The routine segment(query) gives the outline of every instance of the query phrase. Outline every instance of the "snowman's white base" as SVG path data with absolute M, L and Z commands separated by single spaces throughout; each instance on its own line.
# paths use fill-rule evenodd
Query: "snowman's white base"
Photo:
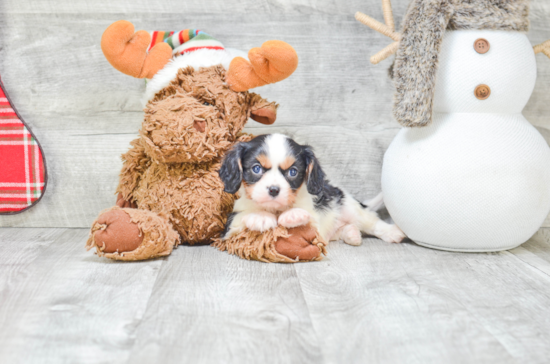
M 540 227 L 550 210 L 550 148 L 538 131 L 520 114 L 453 113 L 449 114 L 434 114 L 433 124 L 423 128 L 403 128 L 397 135 L 385 154 L 382 175 L 382 187 L 385 203 L 395 223 L 414 241 L 420 245 L 443 250 L 479 252 L 511 249 L 528 240 Z
M 443 247 L 441 246 L 428 244 L 417 240 L 413 240 L 416 244 L 424 247 L 438 250 L 455 252 L 472 253 L 495 252 L 504 251 L 512 249 L 518 247 L 521 243 L 513 246 L 497 248 L 483 249 L 471 249 L 457 248 Z

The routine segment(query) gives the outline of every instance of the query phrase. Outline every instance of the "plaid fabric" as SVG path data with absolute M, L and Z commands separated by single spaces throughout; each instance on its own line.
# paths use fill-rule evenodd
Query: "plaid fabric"
M 36 140 L 13 108 L 5 93 L 3 85 L 0 80 L 0 209 L 0 214 L 20 212 L 37 202 L 44 192 L 46 178 L 42 152 Z

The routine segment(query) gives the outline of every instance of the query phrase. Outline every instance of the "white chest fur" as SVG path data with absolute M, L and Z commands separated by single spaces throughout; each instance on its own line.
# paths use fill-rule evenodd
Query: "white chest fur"
M 405 128 L 400 131 L 386 152 L 382 174 L 382 187 L 387 207 L 397 225 L 417 243 L 439 249 L 473 251 L 494 251 L 512 248 L 526 241 L 538 229 L 550 210 L 550 150 L 544 139 L 521 114 L 533 90 L 536 78 L 535 56 L 526 35 L 515 32 L 493 31 L 448 31 L 443 42 L 435 91 L 433 124 L 423 128 Z M 484 54 L 477 53 L 472 45 L 477 38 L 484 38 L 490 43 L 490 51 Z M 480 100 L 474 94 L 475 88 L 481 84 L 489 86 L 491 93 L 488 99 Z

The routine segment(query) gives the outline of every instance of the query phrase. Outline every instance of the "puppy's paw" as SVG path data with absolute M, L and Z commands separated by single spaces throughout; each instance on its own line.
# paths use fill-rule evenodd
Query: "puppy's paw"
M 386 242 L 391 243 L 399 243 L 405 238 L 405 234 L 395 225 L 388 224 L 383 221 L 378 221 L 376 224 L 373 235 L 377 236 L 377 237 Z
M 286 211 L 279 216 L 278 221 L 279 225 L 289 228 L 305 225 L 310 221 L 311 215 L 306 210 L 299 208 L 293 208 Z
M 245 225 L 249 230 L 258 231 L 263 232 L 277 227 L 277 220 L 276 216 L 270 213 L 266 212 L 258 212 L 256 213 L 252 213 L 247 215 L 242 218 Z
M 358 227 L 354 225 L 349 224 L 345 226 L 344 226 L 341 231 L 341 239 L 347 244 L 355 246 L 358 246 L 362 244 L 362 236 L 360 231 Z

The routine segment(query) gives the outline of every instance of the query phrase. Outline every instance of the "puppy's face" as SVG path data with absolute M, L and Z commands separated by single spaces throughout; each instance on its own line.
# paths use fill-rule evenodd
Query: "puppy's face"
M 306 182 L 309 194 L 318 194 L 323 183 L 324 176 L 310 147 L 300 145 L 282 134 L 272 134 L 259 136 L 246 143 L 239 143 L 225 156 L 220 172 L 220 176 L 225 185 L 226 192 L 235 193 L 242 187 L 247 198 L 251 200 L 264 209 L 269 210 L 281 211 L 291 208 L 302 185 Z

